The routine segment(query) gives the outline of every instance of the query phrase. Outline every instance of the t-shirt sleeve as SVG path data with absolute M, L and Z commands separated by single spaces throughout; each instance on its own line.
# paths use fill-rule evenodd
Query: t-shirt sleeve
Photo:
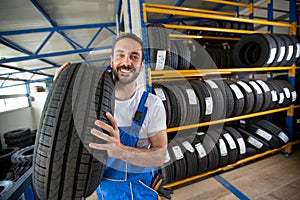
M 166 123 L 166 114 L 164 106 L 162 102 L 157 96 L 153 96 L 154 102 L 148 106 L 149 121 L 148 132 L 149 134 L 166 129 L 167 128 Z

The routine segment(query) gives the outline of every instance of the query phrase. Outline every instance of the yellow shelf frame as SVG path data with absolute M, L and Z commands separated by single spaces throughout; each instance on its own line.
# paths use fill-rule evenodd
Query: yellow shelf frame
M 187 7 L 171 6 L 158 4 L 154 4 L 144 3 L 143 4 L 144 22 L 147 22 L 147 12 L 157 13 L 164 14 L 175 15 L 192 17 L 207 18 L 209 19 L 224 20 L 239 22 L 251 23 L 255 24 L 268 25 L 277 26 L 288 27 L 292 28 L 294 25 L 292 24 L 276 22 L 267 21 L 263 20 L 259 20 L 244 18 L 240 18 L 236 17 L 228 16 L 230 14 L 218 14 L 218 11 L 212 11 L 200 9 L 188 8 Z
M 228 118 L 217 120 L 206 122 L 199 123 L 197 124 L 193 124 L 177 127 L 168 128 L 166 131 L 167 131 L 167 133 L 183 130 L 187 130 L 189 129 L 207 126 L 223 123 L 235 121 L 245 119 L 261 116 L 270 114 L 278 112 L 286 111 L 290 112 L 289 111 L 300 107 L 300 105 L 292 105 L 288 107 L 287 107 L 270 110 L 254 113 L 244 115 Z
M 216 69 L 212 69 L 180 70 L 167 70 L 151 71 L 151 69 L 148 69 L 149 85 L 152 86 L 152 80 L 156 81 L 160 79 L 171 78 L 180 78 L 193 77 L 197 77 L 209 75 L 215 75 L 219 74 L 222 75 L 244 72 L 259 72 L 280 71 L 288 71 L 290 75 L 291 74 L 294 75 L 296 70 L 300 68 L 293 65 L 291 66 L 286 66 L 268 67 L 264 67 L 244 68 L 236 68 Z

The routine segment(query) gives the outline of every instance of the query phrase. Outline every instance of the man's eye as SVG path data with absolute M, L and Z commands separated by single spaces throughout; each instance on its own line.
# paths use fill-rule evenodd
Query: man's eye
M 137 55 L 132 55 L 131 58 L 133 60 L 138 60 L 139 58 L 139 56 Z

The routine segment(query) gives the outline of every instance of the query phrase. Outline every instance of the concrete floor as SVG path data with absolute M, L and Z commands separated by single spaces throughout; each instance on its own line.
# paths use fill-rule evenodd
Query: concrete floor
M 223 200 L 246 199 L 269 200 L 300 200 L 300 144 L 298 144 L 293 146 L 292 156 L 288 157 L 281 153 L 277 153 L 271 156 L 249 163 L 237 168 L 221 173 L 216 176 L 211 176 L 192 184 L 174 190 L 174 194 L 172 196 L 172 200 L 193 200 L 197 199 L 206 200 Z M 223 186 L 216 178 L 224 178 L 227 184 L 227 187 Z M 232 192 L 228 189 L 229 188 L 234 191 Z

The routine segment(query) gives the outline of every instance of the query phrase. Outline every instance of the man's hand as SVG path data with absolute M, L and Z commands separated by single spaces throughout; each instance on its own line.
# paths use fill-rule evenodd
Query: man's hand
M 52 80 L 55 80 L 58 76 L 61 71 L 71 64 L 70 62 L 67 62 L 65 63 L 61 66 L 55 71 L 54 79 Z
M 110 134 L 109 135 L 102 132 L 96 129 L 95 128 L 91 129 L 91 133 L 97 137 L 106 141 L 107 143 L 105 144 L 91 143 L 88 145 L 92 148 L 100 150 L 106 150 L 108 154 L 109 157 L 117 158 L 121 159 L 124 152 L 122 149 L 122 145 L 120 141 L 120 134 L 116 121 L 113 116 L 109 113 L 107 111 L 106 116 L 112 125 L 109 125 L 100 120 L 96 120 L 95 123 L 98 127 L 108 132 Z

